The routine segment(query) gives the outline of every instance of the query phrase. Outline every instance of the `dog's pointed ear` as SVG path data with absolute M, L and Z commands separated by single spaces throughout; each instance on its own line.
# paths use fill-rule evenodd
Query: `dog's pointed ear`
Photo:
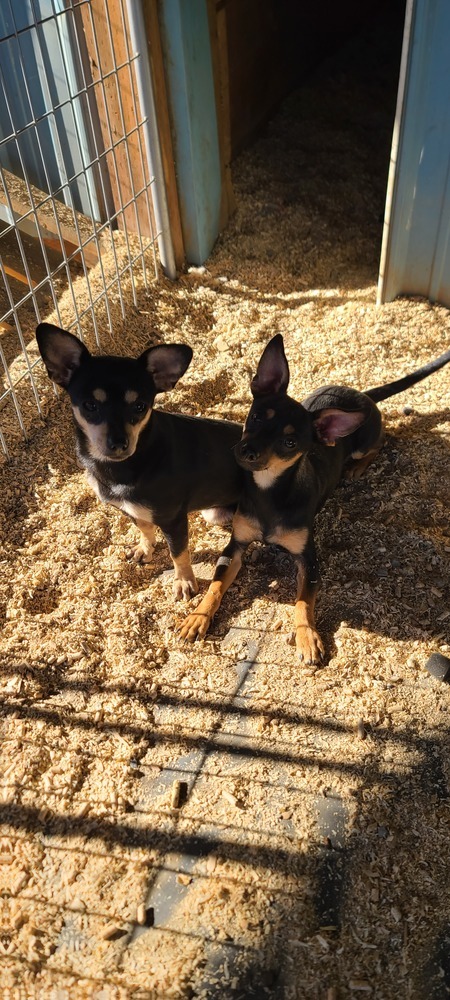
M 359 427 L 367 417 L 362 411 L 356 411 L 352 412 L 331 408 L 320 411 L 313 421 L 317 437 L 321 443 L 330 446 L 334 446 L 338 438 L 345 437 L 349 435 Z
M 166 344 L 147 349 L 138 359 L 145 367 L 153 379 L 157 392 L 162 392 L 172 389 L 187 369 L 193 356 L 193 351 L 188 345 L 180 344 Z
M 277 334 L 267 345 L 259 362 L 256 374 L 251 383 L 251 393 L 256 398 L 262 396 L 286 392 L 289 382 L 289 369 L 284 349 L 282 334 Z
M 36 328 L 36 337 L 40 353 L 42 357 L 50 379 L 64 388 L 68 387 L 74 373 L 84 361 L 91 357 L 90 353 L 83 343 L 74 335 L 52 324 L 43 322 Z

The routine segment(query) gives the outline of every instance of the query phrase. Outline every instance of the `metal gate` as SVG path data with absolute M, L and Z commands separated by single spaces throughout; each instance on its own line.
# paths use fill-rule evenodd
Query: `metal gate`
M 100 347 L 100 330 L 114 331 L 113 301 L 124 318 L 127 307 L 137 303 L 137 291 L 156 279 L 160 261 L 170 276 L 175 276 L 141 0 L 4 0 L 0 8 L 0 442 L 6 456 L 9 442 L 25 437 L 42 408 L 34 334 L 36 323 L 48 318 L 80 335 L 91 328 Z

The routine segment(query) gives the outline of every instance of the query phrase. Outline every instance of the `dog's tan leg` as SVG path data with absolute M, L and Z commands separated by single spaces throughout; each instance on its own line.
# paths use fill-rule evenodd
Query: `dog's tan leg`
M 318 583 L 318 568 L 315 553 L 310 546 L 309 551 L 296 559 L 297 567 L 297 593 L 294 613 L 295 637 L 297 650 L 301 660 L 308 664 L 320 664 L 324 655 L 324 647 L 315 626 L 315 605 Z
M 133 561 L 141 563 L 151 563 L 152 561 L 155 542 L 155 527 L 151 522 L 147 521 L 135 520 L 136 525 L 140 531 L 140 539 L 139 543 L 130 554 L 130 557 Z
M 139 528 L 141 535 L 139 542 L 130 552 L 127 558 L 132 559 L 133 562 L 148 563 L 152 561 L 153 557 L 153 550 L 155 547 L 155 525 L 148 521 L 135 521 L 136 527 Z
M 317 558 L 314 543 L 308 529 L 304 527 L 288 530 L 280 527 L 268 537 L 268 541 L 280 545 L 294 557 L 297 568 L 297 592 L 294 617 L 297 650 L 301 659 L 308 663 L 319 663 L 324 653 L 322 642 L 315 628 L 314 610 L 319 577 Z
M 185 619 L 179 630 L 182 639 L 193 641 L 197 638 L 203 638 L 207 631 L 214 615 L 220 606 L 223 596 L 236 577 L 242 565 L 242 556 L 245 546 L 239 544 L 233 536 L 217 561 L 214 577 L 205 595 L 196 609 Z
M 296 601 L 294 616 L 296 646 L 301 660 L 308 664 L 319 664 L 324 656 L 324 648 L 320 637 L 315 627 L 314 603 L 311 599 L 305 600 L 301 595 Z
M 188 548 L 176 556 L 171 552 L 175 572 L 174 576 L 173 591 L 175 600 L 179 600 L 182 598 L 188 600 L 198 592 L 198 585 L 192 567 Z
M 242 565 L 242 555 L 250 542 L 261 538 L 261 530 L 258 523 L 245 515 L 238 509 L 233 518 L 233 530 L 230 540 L 217 561 L 214 576 L 206 594 L 194 612 L 188 616 L 179 629 L 182 638 L 193 642 L 197 637 L 203 638 L 207 631 L 214 615 L 220 606 L 223 596 L 236 577 Z
M 158 523 L 167 541 L 174 567 L 173 595 L 175 600 L 185 599 L 189 600 L 198 590 L 198 585 L 191 564 L 188 545 L 188 518 L 186 513 L 180 513 L 172 522 L 164 524 Z

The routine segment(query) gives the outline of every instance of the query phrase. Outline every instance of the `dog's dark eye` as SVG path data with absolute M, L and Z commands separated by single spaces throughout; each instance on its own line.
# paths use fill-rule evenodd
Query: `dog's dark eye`
M 83 402 L 83 406 L 86 411 L 92 413 L 97 412 L 99 408 L 97 403 L 91 400 L 86 400 Z
M 146 403 L 141 401 L 142 402 L 136 402 L 133 407 L 133 411 L 137 414 L 141 414 L 145 412 L 147 409 L 147 405 Z
M 284 446 L 288 449 L 291 450 L 295 448 L 296 446 L 296 439 L 292 438 L 285 438 L 283 442 Z

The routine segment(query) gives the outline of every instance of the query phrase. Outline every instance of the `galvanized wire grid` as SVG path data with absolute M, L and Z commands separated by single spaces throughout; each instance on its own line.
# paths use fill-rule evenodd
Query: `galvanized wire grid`
M 37 414 L 43 412 L 33 370 L 40 360 L 28 354 L 37 324 L 54 311 L 60 324 L 60 291 L 69 291 L 74 319 L 61 325 L 81 334 L 83 319 L 88 318 L 99 347 L 101 341 L 95 312 L 100 302 L 106 308 L 107 322 L 112 330 L 110 296 L 119 297 L 121 313 L 125 316 L 123 277 L 128 275 L 135 306 L 137 273 L 145 285 L 158 274 L 156 243 L 161 234 L 155 228 L 153 202 L 155 179 L 149 176 L 144 118 L 138 104 L 135 61 L 147 59 L 147 52 L 131 52 L 127 13 L 123 0 L 4 0 L 0 13 L 0 359 L 5 373 L 0 385 L 0 411 L 12 402 L 23 437 L 28 436 L 17 389 L 22 380 L 28 380 Z M 126 255 L 117 256 L 113 230 L 121 230 Z M 101 258 L 106 248 L 113 253 L 107 276 Z M 0 428 L 0 445 L 7 456 L 6 430 Z M 82 280 L 84 305 L 77 302 L 81 274 Z M 92 283 L 89 270 L 96 263 L 96 281 Z

